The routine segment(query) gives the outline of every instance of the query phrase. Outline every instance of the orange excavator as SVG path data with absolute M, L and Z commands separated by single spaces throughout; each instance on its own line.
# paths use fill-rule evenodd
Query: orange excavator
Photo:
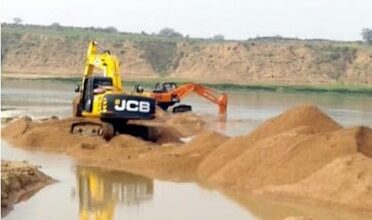
M 156 99 L 158 106 L 167 111 L 169 107 L 173 107 L 173 113 L 191 111 L 192 107 L 188 105 L 179 104 L 182 99 L 188 95 L 193 92 L 200 96 L 205 98 L 210 101 L 214 103 L 218 106 L 219 115 L 226 117 L 226 113 L 227 107 L 228 97 L 226 93 L 220 93 L 212 89 L 199 84 L 193 83 L 188 83 L 178 86 L 173 82 L 166 82 L 162 83 L 157 83 L 154 88 L 152 92 L 152 97 Z

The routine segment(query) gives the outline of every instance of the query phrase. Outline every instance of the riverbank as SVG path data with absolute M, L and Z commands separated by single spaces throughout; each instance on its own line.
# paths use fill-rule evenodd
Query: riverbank
M 108 50 L 118 58 L 122 72 L 127 78 L 148 79 L 155 79 L 165 77 L 190 81 L 198 80 L 210 83 L 247 84 L 251 83 L 292 84 L 302 85 L 344 83 L 372 85 L 372 46 L 359 42 L 345 42 L 326 40 L 306 40 L 277 37 L 261 37 L 244 40 L 220 40 L 189 38 L 171 38 L 162 36 L 131 33 L 111 33 L 100 30 L 59 26 L 58 28 L 50 26 L 2 24 L 2 71 L 12 73 L 34 74 L 47 73 L 54 76 L 69 75 L 73 76 L 81 73 L 89 40 L 95 39 L 101 47 Z
M 24 161 L 23 162 L 2 160 L 1 163 L 1 214 L 2 218 L 13 209 L 13 205 L 18 202 L 31 196 L 39 190 L 45 186 L 54 182 L 54 180 L 40 171 L 39 171 L 37 166 L 32 165 Z
M 229 91 L 260 91 L 283 92 L 320 93 L 336 93 L 347 94 L 368 95 L 372 95 L 372 85 L 360 84 L 344 84 L 340 83 L 324 84 L 312 84 L 308 85 L 296 84 L 280 84 L 262 83 L 240 84 L 218 83 L 205 83 L 195 80 L 191 82 L 199 83 L 218 90 Z M 2 73 L 1 78 L 5 80 L 9 79 L 13 80 L 17 79 L 28 80 L 59 81 L 66 82 L 71 82 L 71 84 L 76 84 L 80 83 L 81 75 L 72 76 L 70 75 L 61 75 L 57 77 L 52 75 L 44 74 L 24 74 Z M 151 88 L 158 82 L 165 82 L 172 81 L 181 84 L 189 82 L 189 80 L 174 78 L 165 78 L 143 79 L 128 77 L 123 83 L 127 86 L 141 85 L 147 88 Z

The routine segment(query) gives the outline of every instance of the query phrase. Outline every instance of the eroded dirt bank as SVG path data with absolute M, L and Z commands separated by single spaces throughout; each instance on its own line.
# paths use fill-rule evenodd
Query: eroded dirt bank
M 54 180 L 40 171 L 38 170 L 37 166 L 32 165 L 26 162 L 9 161 L 3 160 L 1 162 L 1 212 L 2 217 L 6 215 L 13 208 L 13 204 L 18 202 L 24 198 L 28 197 L 43 187 L 55 181 Z
M 181 181 L 197 181 L 212 187 L 237 191 L 242 193 L 276 197 L 282 199 L 300 200 L 352 209 L 372 213 L 372 129 L 367 127 L 343 128 L 313 105 L 301 105 L 265 122 L 249 134 L 238 137 L 231 138 L 216 132 L 201 128 L 199 119 L 188 120 L 193 115 L 180 115 L 164 122 L 168 127 L 163 132 L 164 138 L 158 143 L 147 142 L 127 135 L 118 135 L 108 142 L 98 138 L 74 136 L 69 133 L 69 124 L 72 119 L 54 119 L 42 122 L 22 118 L 9 123 L 2 131 L 2 137 L 14 145 L 25 148 L 66 153 L 86 164 L 119 170 L 123 170 L 157 178 Z M 178 139 L 186 134 L 198 133 L 190 142 L 183 143 Z M 185 119 L 188 124 L 188 131 L 182 136 L 182 124 Z
M 118 57 L 125 79 L 156 79 L 161 81 L 164 76 L 171 78 L 214 83 L 248 84 L 253 82 L 258 83 L 278 83 L 307 85 L 329 83 L 362 84 L 372 85 L 372 48 L 358 42 L 336 42 L 320 40 L 302 40 L 278 38 L 260 38 L 243 41 L 217 41 L 183 38 L 159 38 L 155 36 L 136 35 L 132 34 L 126 35 L 115 33 L 102 35 L 102 31 L 93 35 L 100 36 L 98 40 L 100 44 Z M 78 28 L 72 31 L 70 27 L 60 26 L 57 31 L 51 26 L 13 25 L 2 24 L 1 50 L 2 72 L 23 74 L 29 76 L 42 74 L 53 77 L 68 76 L 80 76 L 88 42 L 92 35 L 92 30 L 86 31 Z

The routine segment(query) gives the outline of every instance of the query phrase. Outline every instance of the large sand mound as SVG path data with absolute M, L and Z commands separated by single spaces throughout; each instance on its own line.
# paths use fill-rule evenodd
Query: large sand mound
M 308 105 L 303 105 L 292 109 L 264 123 L 249 135 L 233 138 L 220 145 L 203 160 L 197 170 L 199 178 L 211 185 L 217 185 L 224 188 L 230 188 L 241 191 L 267 193 L 284 197 L 307 198 L 340 205 L 350 203 L 354 204 L 348 207 L 364 209 L 372 211 L 372 196 L 366 192 L 372 188 L 372 183 L 368 177 L 372 171 L 371 160 L 372 142 L 372 129 L 365 127 L 343 128 L 314 106 Z M 352 159 L 354 166 L 344 173 L 337 161 L 352 156 L 360 159 Z M 360 181 L 354 177 L 361 174 L 365 179 Z M 351 198 L 358 199 L 360 202 L 353 202 Z M 324 188 L 322 179 L 327 179 Z M 301 190 L 307 188 L 306 192 Z M 355 186 L 351 187 L 354 181 Z M 333 178 L 328 177 L 333 174 Z M 359 190 L 355 189 L 360 186 Z
M 341 128 L 339 125 L 316 107 L 312 105 L 302 105 L 289 110 L 278 116 L 267 121 L 254 130 L 251 134 L 231 139 L 222 145 L 209 155 L 199 168 L 199 175 L 203 178 L 209 177 L 213 173 L 220 169 L 245 151 L 251 148 L 255 145 L 259 147 L 258 142 L 264 139 L 270 138 L 287 131 L 292 130 L 292 135 L 296 134 L 300 135 L 302 133 L 311 133 L 324 132 L 336 130 Z M 279 142 L 283 139 L 281 138 L 288 139 L 293 138 L 284 136 L 272 140 Z M 286 146 L 281 147 L 286 149 Z
M 256 141 L 287 131 L 291 130 L 294 128 L 303 127 L 307 127 L 306 133 L 311 133 L 333 131 L 342 127 L 339 125 L 327 115 L 320 110 L 316 106 L 309 104 L 305 104 L 291 109 L 283 113 L 278 116 L 268 120 L 261 125 L 248 136 Z
M 250 190 L 259 188 L 268 185 L 277 185 L 294 183 L 306 177 L 329 163 L 336 158 L 360 152 L 358 149 L 366 149 L 369 145 L 360 145 L 361 141 L 357 137 L 360 132 L 372 132 L 370 129 L 357 128 L 345 129 L 322 133 L 305 133 L 303 128 L 295 129 L 264 139 L 255 143 L 247 149 L 240 153 L 239 156 L 228 162 L 219 170 L 209 177 L 209 181 L 218 184 L 226 185 L 235 187 L 239 189 Z

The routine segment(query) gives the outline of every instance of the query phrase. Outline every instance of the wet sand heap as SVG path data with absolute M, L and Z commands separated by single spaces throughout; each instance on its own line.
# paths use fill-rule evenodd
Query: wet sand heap
M 198 181 L 211 186 L 264 195 L 332 204 L 372 212 L 372 129 L 365 127 L 343 128 L 313 105 L 301 105 L 265 122 L 250 134 L 231 138 L 215 132 L 202 129 L 202 122 L 193 115 L 180 115 L 167 121 L 169 128 L 163 131 L 163 136 L 169 136 L 160 143 L 147 142 L 127 135 L 118 135 L 108 142 L 99 138 L 75 136 L 70 134 L 68 129 L 69 119 L 40 122 L 33 121 L 28 118 L 22 118 L 10 123 L 2 131 L 3 137 L 15 146 L 66 153 L 86 164 L 119 170 L 123 170 L 157 178 L 184 181 Z M 180 143 L 178 134 L 189 135 L 196 132 L 197 136 L 188 143 Z M 184 121 L 187 122 L 188 131 L 182 131 Z
M 2 216 L 5 216 L 12 208 L 14 203 L 18 202 L 23 198 L 29 196 L 46 185 L 47 185 L 55 181 L 38 170 L 36 166 L 31 165 L 26 162 L 6 161 L 1 160 L 1 200 Z

